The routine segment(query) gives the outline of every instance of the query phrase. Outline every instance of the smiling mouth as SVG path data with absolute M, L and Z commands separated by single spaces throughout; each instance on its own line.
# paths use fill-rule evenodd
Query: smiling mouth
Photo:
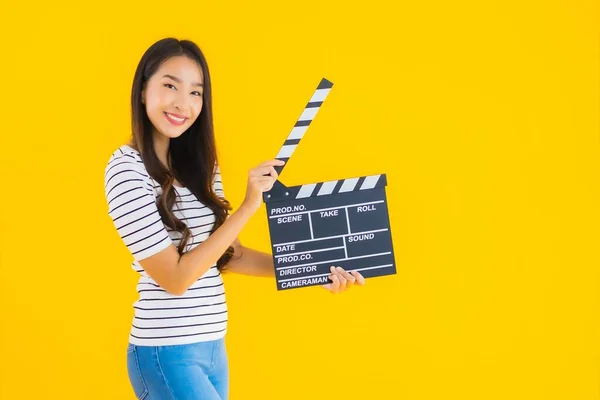
M 167 120 L 172 124 L 178 126 L 183 125 L 187 120 L 187 118 L 183 117 L 179 117 L 169 113 L 166 112 L 164 113 Z

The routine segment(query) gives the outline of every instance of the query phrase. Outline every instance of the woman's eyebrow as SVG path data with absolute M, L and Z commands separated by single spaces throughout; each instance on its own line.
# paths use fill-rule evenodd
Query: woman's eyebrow
M 169 74 L 165 74 L 163 77 L 169 78 L 179 83 L 181 83 L 181 79 L 178 78 Z M 201 83 L 193 83 L 193 86 L 203 86 L 203 84 Z

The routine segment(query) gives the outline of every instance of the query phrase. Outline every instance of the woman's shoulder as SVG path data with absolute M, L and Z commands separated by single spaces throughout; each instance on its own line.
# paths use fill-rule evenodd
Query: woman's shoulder
M 113 150 L 111 154 L 111 157 L 115 157 L 127 155 L 133 155 L 140 158 L 140 154 L 138 150 L 130 144 L 126 143 L 123 143 Z
M 143 167 L 143 162 L 140 153 L 134 148 L 128 144 L 122 144 L 112 151 L 107 162 L 108 165 L 113 164 L 118 161 L 119 163 L 124 162 L 129 162 L 133 163 L 138 164 Z
M 124 170 L 132 170 L 145 175 L 148 175 L 144 164 L 138 151 L 129 144 L 122 144 L 112 151 L 107 161 L 105 168 L 105 178 L 115 174 L 124 172 Z

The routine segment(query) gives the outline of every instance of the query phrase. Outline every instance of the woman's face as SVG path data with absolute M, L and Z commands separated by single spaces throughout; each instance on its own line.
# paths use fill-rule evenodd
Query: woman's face
M 145 105 L 147 114 L 157 133 L 169 138 L 176 138 L 186 131 L 194 122 L 202 110 L 203 102 L 203 77 L 199 64 L 185 56 L 178 56 L 169 59 L 162 64 L 157 71 L 147 82 L 142 94 L 142 100 Z

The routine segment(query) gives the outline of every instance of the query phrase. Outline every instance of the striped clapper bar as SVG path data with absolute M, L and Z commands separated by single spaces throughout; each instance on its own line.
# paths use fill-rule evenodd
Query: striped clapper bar
M 330 266 L 340 266 L 348 271 L 357 270 L 366 278 L 395 274 L 396 270 L 385 189 L 387 184 L 386 175 L 382 174 L 287 187 L 277 179 L 271 191 L 263 195 L 266 207 L 278 290 L 283 290 L 329 283 Z M 287 162 L 334 85 L 329 81 L 323 78 L 276 157 Z M 284 167 L 275 167 L 280 174 Z

